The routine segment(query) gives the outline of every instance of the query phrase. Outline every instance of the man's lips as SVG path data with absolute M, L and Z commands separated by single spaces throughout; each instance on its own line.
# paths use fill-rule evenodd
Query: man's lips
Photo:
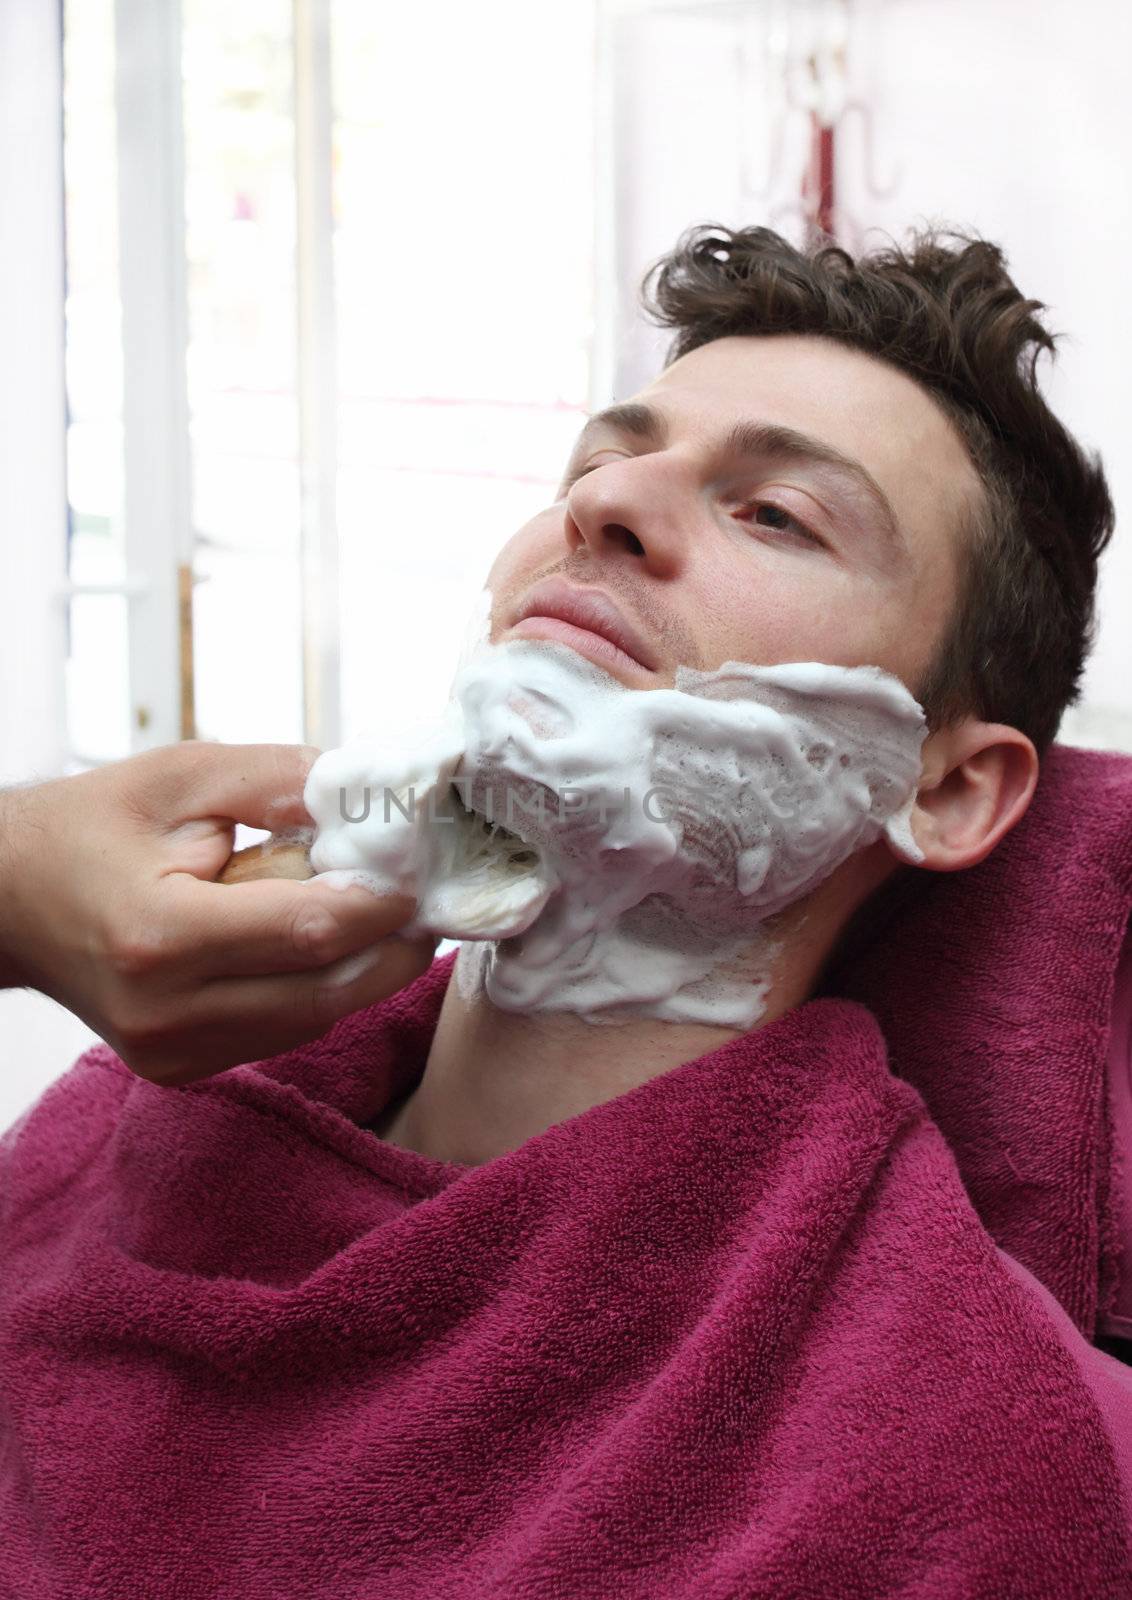
M 652 672 L 655 668 L 655 657 L 640 633 L 623 615 L 611 599 L 601 591 L 576 587 L 557 577 L 536 585 L 522 602 L 511 630 L 512 635 L 556 639 L 603 663 Z

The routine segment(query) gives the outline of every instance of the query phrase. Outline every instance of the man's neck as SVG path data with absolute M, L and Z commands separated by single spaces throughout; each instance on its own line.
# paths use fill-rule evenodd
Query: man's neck
M 548 1128 L 625 1093 L 652 1078 L 718 1048 L 747 1031 L 694 1023 L 683 1024 L 641 1019 L 610 1025 L 593 1024 L 571 1012 L 509 1013 L 496 1008 L 481 991 L 467 998 L 454 977 L 447 989 L 424 1074 L 414 1090 L 371 1125 L 381 1139 L 436 1159 L 477 1166 L 517 1147 Z M 823 966 L 852 907 L 831 879 L 816 896 L 787 914 L 787 927 L 774 930 L 781 947 L 772 967 L 765 1008 L 754 1026 L 761 1029 L 812 995 Z

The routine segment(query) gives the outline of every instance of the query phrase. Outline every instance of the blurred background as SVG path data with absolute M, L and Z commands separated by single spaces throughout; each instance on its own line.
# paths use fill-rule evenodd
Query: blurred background
M 335 744 L 377 723 L 433 713 L 445 695 L 469 611 L 497 547 L 551 497 L 586 411 L 633 392 L 660 368 L 664 341 L 636 312 L 639 277 L 691 222 L 767 223 L 798 242 L 819 226 L 855 250 L 925 219 L 957 223 L 1004 244 L 1022 290 L 1046 302 L 1064 340 L 1046 392 L 1071 429 L 1104 455 L 1119 509 L 1132 493 L 1127 401 L 1132 332 L 1123 296 L 1132 235 L 1126 165 L 1132 146 L 1132 9 L 1114 0 L 447 0 L 1 0 L 0 34 L 0 783 L 73 772 L 181 738 Z M 1063 741 L 1132 751 L 1132 547 L 1120 530 L 1102 568 L 1100 632 L 1083 703 L 1066 716 Z M 5 1127 L 91 1036 L 42 996 L 0 993 L 0 1128 Z

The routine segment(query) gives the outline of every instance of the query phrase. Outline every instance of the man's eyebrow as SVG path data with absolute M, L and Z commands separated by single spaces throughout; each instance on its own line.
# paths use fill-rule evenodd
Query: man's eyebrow
M 828 466 L 853 482 L 870 500 L 886 542 L 906 553 L 906 546 L 891 504 L 879 484 L 863 464 L 825 442 L 786 426 L 742 421 L 731 428 L 724 443 L 724 452 L 731 456 L 764 457 Z M 655 408 L 642 402 L 628 402 L 605 408 L 590 417 L 581 431 L 573 454 L 575 458 L 593 434 L 604 426 L 660 448 L 667 440 L 669 431 L 666 417 Z
M 668 435 L 667 420 L 660 411 L 642 402 L 625 402 L 610 406 L 590 416 L 579 434 L 574 453 L 583 447 L 594 433 L 605 427 L 655 445 L 663 445 Z

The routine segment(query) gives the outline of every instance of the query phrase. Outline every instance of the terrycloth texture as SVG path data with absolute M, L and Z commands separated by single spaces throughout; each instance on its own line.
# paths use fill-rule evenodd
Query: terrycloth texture
M 340 1024 L 324 1047 L 174 1091 L 138 1081 L 104 1048 L 90 1052 L 5 1140 L 0 1346 L 4 1398 L 0 1590 L 31 1600 L 167 1597 L 591 1600 L 750 1597 L 1102 1600 L 1132 1594 L 1132 1561 L 1118 1471 L 1098 1410 L 1045 1314 L 1005 1267 L 968 1201 L 952 1156 L 915 1090 L 891 1076 L 877 1023 L 856 1004 L 823 999 L 564 1123 L 479 1168 L 447 1167 L 384 1145 L 353 1123 L 423 1065 L 450 959 L 390 1004 Z
M 1120 1237 L 1120 1263 L 1117 1288 L 1109 1311 L 1098 1317 L 1098 1331 L 1132 1341 L 1132 930 L 1131 926 L 1125 938 L 1123 952 L 1117 974 L 1111 1033 L 1107 1055 L 1107 1076 L 1116 1150 L 1124 1157 L 1122 1180 L 1113 1186 Z
M 348 1019 L 319 1044 L 179 1090 L 136 1080 L 105 1046 L 88 1053 L 0 1143 L 0 1593 L 26 1600 L 481 1600 L 795 1600 L 1101 1600 L 1132 1595 L 1126 1467 L 1132 1403 L 1109 1369 L 1103 1406 L 1081 1360 L 1000 1247 L 1010 1249 L 1085 1327 L 1116 1235 L 1103 1078 L 1120 921 L 1132 900 L 1132 762 L 1062 749 L 1048 758 L 1032 812 L 987 864 L 943 879 L 910 872 L 828 979 L 870 995 L 887 1032 L 853 999 L 819 997 L 754 1033 L 561 1124 L 478 1169 L 446 1165 L 381 1143 L 362 1127 L 422 1072 L 451 959 L 385 1006 Z
M 1132 907 L 1132 757 L 1055 745 L 1044 759 L 1037 789 L 1025 817 L 979 866 L 951 875 L 908 869 L 868 909 L 820 991 L 864 1003 L 881 1023 L 893 1072 L 916 1086 L 953 1151 L 974 1206 L 993 1239 L 1048 1287 L 1089 1340 L 1116 1300 L 1121 1264 L 1119 1188 L 1132 1180 L 1114 1137 L 1105 1079 L 1117 963 Z
M 999 1250 L 999 1258 L 1044 1310 L 1089 1392 L 1105 1424 L 1124 1489 L 1128 1525 L 1132 1530 L 1132 1428 L 1128 1425 L 1132 1410 L 1132 1368 L 1088 1344 L 1048 1289 L 1014 1258 Z

